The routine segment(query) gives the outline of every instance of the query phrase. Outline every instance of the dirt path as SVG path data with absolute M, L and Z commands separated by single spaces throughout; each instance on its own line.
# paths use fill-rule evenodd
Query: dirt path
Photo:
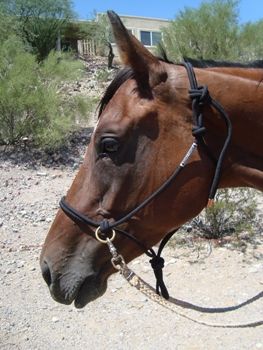
M 39 167 L 28 169 L 22 165 L 14 165 L 4 160 L 0 164 L 0 265 L 0 349 L 37 349 L 41 350 L 70 349 L 142 349 L 146 350 L 165 349 L 191 350 L 198 349 L 236 349 L 240 350 L 263 349 L 263 327 L 241 329 L 209 328 L 182 318 L 152 302 L 130 286 L 118 275 L 111 277 L 106 295 L 79 311 L 72 306 L 60 305 L 52 300 L 40 273 L 39 260 L 40 248 L 57 208 L 58 199 L 63 195 L 70 184 L 75 172 L 69 168 L 57 169 Z M 167 251 L 165 274 L 168 288 L 174 297 L 207 307 L 225 307 L 239 304 L 261 293 L 261 297 L 235 311 L 224 314 L 215 315 L 203 314 L 178 308 L 178 311 L 183 312 L 201 321 L 216 323 L 245 323 L 263 319 L 263 248 L 261 235 L 258 239 L 258 244 L 251 245 L 243 252 L 226 248 L 214 248 L 209 255 L 205 245 L 199 250 L 195 247 L 179 247 Z M 153 278 L 146 257 L 141 257 L 129 265 L 149 282 L 153 283 Z

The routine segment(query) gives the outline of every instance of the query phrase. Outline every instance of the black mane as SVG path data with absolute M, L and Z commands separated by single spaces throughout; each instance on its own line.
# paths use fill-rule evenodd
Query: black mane
M 120 86 L 126 81 L 131 78 L 134 78 L 134 73 L 132 69 L 132 68 L 127 67 L 119 71 L 115 77 L 107 88 L 99 104 L 99 112 L 98 114 L 99 118 L 104 109 L 107 105 Z
M 184 56 L 182 61 L 191 63 L 194 68 L 208 68 L 223 67 L 250 68 L 263 68 L 263 60 L 253 60 L 255 61 L 240 63 L 242 62 L 221 61 L 214 60 L 210 59 L 196 59 Z M 160 60 L 170 64 L 175 64 L 177 63 L 171 61 L 168 57 L 167 53 L 163 46 L 160 45 L 159 49 L 160 55 L 160 57 L 158 57 Z
M 195 68 L 209 68 L 220 67 L 224 67 L 249 68 L 263 68 L 263 60 L 257 60 L 245 63 L 236 62 L 224 61 L 206 60 L 202 60 L 185 57 L 184 56 L 184 61 L 187 62 L 191 63 Z

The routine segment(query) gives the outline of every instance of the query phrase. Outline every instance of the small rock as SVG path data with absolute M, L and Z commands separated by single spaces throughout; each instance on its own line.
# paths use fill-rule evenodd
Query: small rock
M 25 261 L 20 261 L 16 263 L 17 267 L 17 268 L 21 268 L 24 267 Z
M 59 322 L 59 318 L 57 317 L 52 317 L 52 322 L 55 323 Z
M 47 175 L 47 173 L 45 172 L 37 172 L 37 176 L 44 177 L 48 176 Z
M 175 258 L 171 258 L 170 260 L 165 263 L 165 266 L 172 264 L 175 264 L 176 263 L 176 259 Z
M 263 267 L 263 264 L 256 264 L 252 266 L 249 270 L 250 273 L 255 273 L 261 271 Z

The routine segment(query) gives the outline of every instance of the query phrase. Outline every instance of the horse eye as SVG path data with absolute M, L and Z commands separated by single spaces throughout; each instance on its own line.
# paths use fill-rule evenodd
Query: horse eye
M 100 145 L 100 152 L 103 153 L 113 153 L 118 151 L 120 145 L 118 140 L 114 138 L 108 137 L 106 137 L 102 139 Z

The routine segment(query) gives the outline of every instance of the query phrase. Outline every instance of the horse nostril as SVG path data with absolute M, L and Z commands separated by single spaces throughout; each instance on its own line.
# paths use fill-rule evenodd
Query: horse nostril
M 51 284 L 51 275 L 50 270 L 46 261 L 44 261 L 42 266 L 41 267 L 42 271 L 42 275 L 44 279 L 48 286 L 52 285 Z

